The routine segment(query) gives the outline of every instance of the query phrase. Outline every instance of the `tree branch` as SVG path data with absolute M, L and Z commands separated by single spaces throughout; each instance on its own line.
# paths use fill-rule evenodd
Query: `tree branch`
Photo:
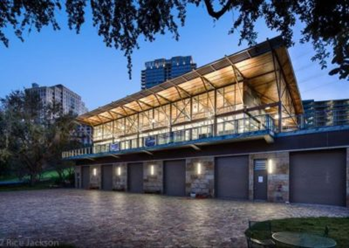
M 218 19 L 234 6 L 234 4 L 237 4 L 237 1 L 233 0 L 228 0 L 222 9 L 218 11 L 215 11 L 213 8 L 211 0 L 204 0 L 204 2 L 206 6 L 208 14 L 214 18 L 218 20 Z

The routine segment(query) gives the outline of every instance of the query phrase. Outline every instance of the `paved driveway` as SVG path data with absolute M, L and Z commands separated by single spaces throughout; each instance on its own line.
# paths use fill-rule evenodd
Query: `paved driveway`
M 25 242 L 29 239 L 45 241 L 54 240 L 82 247 L 205 247 L 245 247 L 245 241 L 243 233 L 247 226 L 248 219 L 261 220 L 290 217 L 313 216 L 349 216 L 349 210 L 345 208 L 320 206 L 275 204 L 216 200 L 194 200 L 183 198 L 149 195 L 118 193 L 112 192 L 57 189 L 59 190 L 48 190 L 13 192 L 0 193 L 0 239 L 4 239 Z

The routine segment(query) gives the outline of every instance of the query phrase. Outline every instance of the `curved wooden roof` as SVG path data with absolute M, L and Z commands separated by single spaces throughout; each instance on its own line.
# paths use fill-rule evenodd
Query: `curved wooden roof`
M 288 52 L 281 37 L 277 37 L 223 58 L 180 76 L 148 89 L 143 90 L 79 116 L 78 121 L 91 125 L 98 125 L 116 119 L 162 105 L 167 103 L 176 101 L 182 98 L 203 93 L 207 91 L 207 86 L 203 81 L 208 82 L 212 88 L 218 88 L 232 83 L 238 81 L 246 81 L 261 97 L 262 103 L 266 103 L 278 100 L 278 89 L 276 83 L 278 64 L 285 79 L 287 87 L 291 97 L 293 105 L 297 114 L 303 113 L 303 107 L 297 83 Z

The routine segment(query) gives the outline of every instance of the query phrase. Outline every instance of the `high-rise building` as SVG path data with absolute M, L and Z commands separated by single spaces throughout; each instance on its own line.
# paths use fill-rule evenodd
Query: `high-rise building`
M 191 56 L 176 56 L 168 60 L 166 59 L 157 59 L 153 61 L 146 62 L 145 65 L 146 69 L 142 70 L 142 89 L 147 89 L 164 82 L 167 80 L 180 76 L 186 73 L 191 71 L 197 67 L 196 63 L 194 63 Z
M 70 112 L 74 114 L 79 115 L 86 113 L 88 110 L 85 105 L 81 98 L 81 96 L 60 84 L 52 86 L 40 86 L 36 83 L 32 83 L 32 88 L 26 89 L 30 91 L 37 92 L 44 104 L 54 103 L 52 102 L 60 103 L 65 114 Z
M 40 86 L 36 83 L 33 83 L 31 88 L 25 89 L 28 91 L 37 92 L 44 105 L 47 104 L 57 103 L 61 104 L 62 109 L 64 114 L 71 113 L 77 115 L 81 115 L 87 112 L 88 110 L 85 105 L 81 98 L 81 96 L 64 86 L 60 84 L 52 86 Z M 88 125 L 79 125 L 76 129 L 73 135 L 75 137 L 83 144 L 87 145 L 92 143 L 92 128 Z
M 305 125 L 311 127 L 334 126 L 345 125 L 349 125 L 349 99 L 342 99 L 340 100 L 326 100 L 322 101 L 308 100 L 301 101 L 303 102 L 304 112 Z

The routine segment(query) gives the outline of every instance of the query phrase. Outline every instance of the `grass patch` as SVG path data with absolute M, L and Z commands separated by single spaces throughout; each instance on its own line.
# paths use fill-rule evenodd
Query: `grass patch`
M 345 218 L 321 217 L 312 217 L 310 218 L 294 218 L 275 220 L 271 221 L 272 232 L 288 231 L 293 232 L 305 232 L 319 235 L 323 235 L 326 226 L 330 227 L 329 228 L 329 233 L 328 237 L 334 239 L 337 243 L 337 247 L 341 247 L 345 248 L 349 247 L 349 217 Z M 265 239 L 265 233 L 255 232 L 250 232 L 250 230 L 246 230 L 246 234 L 254 238 L 261 239 Z
M 59 177 L 57 172 L 54 170 L 49 170 L 42 173 L 40 179 L 43 180 L 54 180 L 58 178 Z M 13 176 L 6 176 L 0 177 L 0 182 L 3 181 L 9 181 L 18 182 L 19 180 L 17 177 L 12 175 Z M 69 169 L 67 169 L 64 171 L 64 175 L 67 176 L 69 173 Z M 22 180 L 28 180 L 31 178 L 28 176 L 24 176 Z

